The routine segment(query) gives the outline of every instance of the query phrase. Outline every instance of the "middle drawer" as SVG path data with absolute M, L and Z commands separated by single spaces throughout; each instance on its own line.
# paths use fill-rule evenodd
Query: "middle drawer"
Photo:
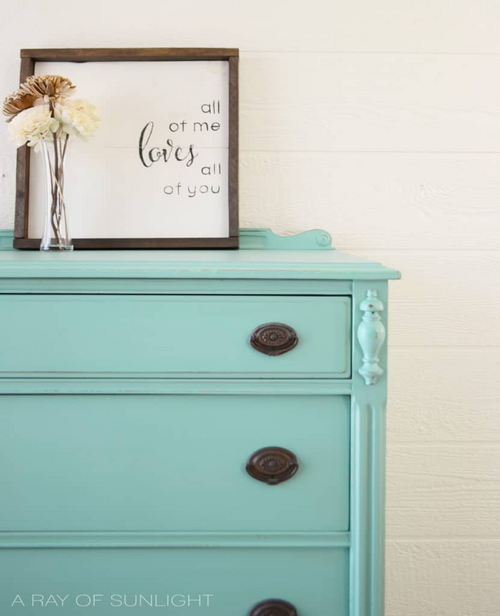
M 3 504 L 0 513 L 0 528 L 6 531 L 128 531 L 346 531 L 349 523 L 349 403 L 348 396 L 254 395 L 31 395 L 3 396 L 0 411 L 0 486 Z M 282 447 L 297 457 L 298 469 L 290 478 L 274 486 L 259 480 L 246 470 L 247 462 L 256 451 L 267 447 Z M 253 459 L 251 470 L 275 481 L 291 460 L 285 455 L 271 451 Z

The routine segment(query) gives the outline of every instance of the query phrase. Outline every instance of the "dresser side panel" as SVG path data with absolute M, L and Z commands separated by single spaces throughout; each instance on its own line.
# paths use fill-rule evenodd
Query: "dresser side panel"
M 351 528 L 350 575 L 350 616 L 384 616 L 385 506 L 385 436 L 387 381 L 387 338 L 377 354 L 382 373 L 373 384 L 368 384 L 359 370 L 363 372 L 364 354 L 358 339 L 358 329 L 363 321 L 366 305 L 362 303 L 375 292 L 384 309 L 380 314 L 382 323 L 387 330 L 387 284 L 384 280 L 376 283 L 355 281 L 352 306 L 353 310 L 351 436 Z M 375 328 L 372 335 L 378 335 Z

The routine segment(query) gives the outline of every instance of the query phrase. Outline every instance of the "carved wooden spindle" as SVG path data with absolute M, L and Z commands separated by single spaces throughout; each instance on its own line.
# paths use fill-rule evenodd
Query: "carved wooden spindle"
M 364 378 L 366 385 L 375 385 L 378 379 L 384 372 L 379 363 L 379 354 L 386 337 L 386 331 L 379 314 L 384 310 L 384 304 L 378 299 L 376 290 L 368 290 L 366 299 L 360 303 L 360 310 L 364 312 L 361 323 L 358 325 L 357 334 L 358 340 L 363 352 L 363 365 L 359 368 L 358 372 Z

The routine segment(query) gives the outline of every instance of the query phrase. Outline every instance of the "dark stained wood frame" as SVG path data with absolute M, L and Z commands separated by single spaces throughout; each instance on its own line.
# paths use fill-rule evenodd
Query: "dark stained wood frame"
M 165 61 L 226 60 L 229 64 L 229 177 L 228 196 L 229 218 L 229 238 L 143 238 L 73 239 L 74 249 L 191 249 L 195 248 L 216 249 L 234 249 L 239 247 L 239 91 L 238 78 L 239 50 L 218 48 L 133 48 L 115 49 L 97 48 L 95 49 L 33 49 L 21 50 L 20 83 L 24 82 L 28 76 L 33 75 L 36 61 L 73 62 Z M 14 226 L 14 249 L 39 249 L 40 239 L 28 238 L 30 152 L 28 146 L 22 146 L 17 153 L 15 225 Z

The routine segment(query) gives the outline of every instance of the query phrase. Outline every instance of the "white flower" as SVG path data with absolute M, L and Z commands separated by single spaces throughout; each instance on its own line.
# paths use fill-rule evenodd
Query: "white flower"
M 55 105 L 54 112 L 54 117 L 61 125 L 61 131 L 66 134 L 75 136 L 85 140 L 92 135 L 99 125 L 100 119 L 96 107 L 88 101 L 83 99 L 64 99 Z
M 9 135 L 11 140 L 19 147 L 25 144 L 38 150 L 43 139 L 52 137 L 52 133 L 58 130 L 59 124 L 51 115 L 49 105 L 40 105 L 35 107 L 29 108 L 17 114 L 9 125 Z

